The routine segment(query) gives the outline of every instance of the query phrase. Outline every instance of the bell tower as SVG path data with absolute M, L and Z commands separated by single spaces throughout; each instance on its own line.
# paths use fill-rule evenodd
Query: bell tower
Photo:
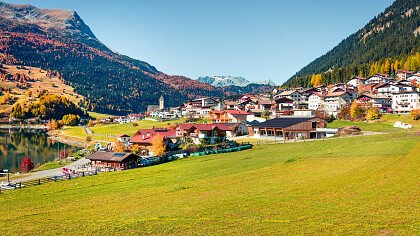
M 164 104 L 164 98 L 162 95 L 159 99 L 159 108 L 160 110 L 164 110 L 165 109 Z

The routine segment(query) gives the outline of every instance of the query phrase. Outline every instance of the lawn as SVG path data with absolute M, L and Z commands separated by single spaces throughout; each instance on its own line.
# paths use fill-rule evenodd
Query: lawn
M 389 134 L 310 142 L 272 145 L 259 145 L 247 151 L 190 158 L 156 166 L 128 171 L 100 175 L 6 192 L 0 196 L 0 227 L 3 235 L 33 235 L 39 234 L 62 235 L 128 235 L 132 234 L 155 235 L 181 234 L 196 235 L 266 235 L 271 234 L 294 235 L 298 234 L 321 235 L 382 235 L 416 235 L 420 230 L 420 189 L 419 182 L 420 154 L 420 136 L 410 133 Z
M 401 121 L 399 122 L 407 123 L 413 125 L 413 129 L 420 129 L 420 121 L 415 121 L 407 115 L 384 114 L 379 121 L 374 121 L 370 122 L 358 121 L 335 120 L 333 122 L 328 124 L 328 128 L 342 128 L 342 127 L 355 125 L 359 127 L 363 131 L 386 132 L 404 131 L 400 128 L 394 128 L 393 126 L 396 121 Z
M 34 171 L 41 171 L 45 170 L 54 169 L 58 168 L 63 167 L 71 163 L 70 161 L 51 161 L 53 162 L 48 162 L 44 164 L 43 164 L 35 169 Z

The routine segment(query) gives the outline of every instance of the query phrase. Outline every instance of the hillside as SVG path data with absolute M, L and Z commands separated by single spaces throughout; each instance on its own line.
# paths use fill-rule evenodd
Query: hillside
M 74 88 L 76 92 L 84 96 L 88 101 L 90 110 L 111 114 L 123 114 L 144 111 L 147 105 L 156 103 L 159 97 L 163 95 L 168 106 L 176 106 L 192 97 L 203 96 L 223 97 L 226 93 L 222 90 L 206 84 L 180 76 L 171 76 L 159 71 L 153 66 L 145 62 L 133 59 L 110 50 L 98 40 L 90 29 L 75 11 L 40 9 L 30 5 L 15 5 L 0 2 L 0 63 L 12 65 L 26 65 L 59 71 L 66 83 Z
M 82 105 L 86 98 L 76 93 L 72 87 L 64 83 L 62 78 L 59 78 L 56 74 L 50 73 L 39 68 L 26 66 L 22 67 L 7 65 L 3 65 L 0 69 L 0 96 L 2 95 L 9 94 L 11 99 L 8 103 L 0 104 L 0 113 L 10 113 L 11 110 L 14 103 L 20 103 L 26 106 L 31 103 L 36 101 L 40 93 L 44 91 L 49 91 L 49 93 L 59 95 L 67 98 L 74 103 Z M 31 96 L 27 95 L 30 90 Z
M 332 82 L 342 82 L 351 79 L 352 76 L 370 76 L 370 67 L 372 63 L 381 62 L 388 58 L 393 59 L 406 59 L 407 56 L 420 52 L 420 39 L 419 35 L 420 25 L 420 0 L 396 0 L 390 7 L 373 19 L 364 27 L 344 40 L 330 51 L 324 55 L 318 58 L 303 68 L 282 85 L 287 87 L 296 86 L 309 86 L 308 81 L 311 75 L 320 73 L 331 72 Z M 404 63 L 400 63 L 399 68 L 405 68 Z
M 259 145 L 247 151 L 190 158 L 156 166 L 120 172 L 108 173 L 55 183 L 51 183 L 20 190 L 4 192 L 0 198 L 2 209 L 0 224 L 3 235 L 51 234 L 56 235 L 122 235 L 299 235 L 304 233 L 311 235 L 416 235 L 419 231 L 418 218 L 419 194 L 418 183 L 420 163 L 417 153 L 420 147 L 420 136 L 405 132 L 385 135 L 368 136 L 321 141 L 272 145 Z

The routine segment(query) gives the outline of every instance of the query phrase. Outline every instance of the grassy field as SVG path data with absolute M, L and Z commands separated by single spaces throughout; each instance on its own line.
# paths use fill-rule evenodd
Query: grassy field
M 420 186 L 418 181 L 420 165 L 420 136 L 410 133 L 394 133 L 390 134 L 311 142 L 256 146 L 251 150 L 241 152 L 190 158 L 152 167 L 88 177 L 57 183 L 53 183 L 5 193 L 0 196 L 0 227 L 3 235 L 27 235 L 46 234 L 125 235 L 130 234 L 157 235 L 179 234 L 198 235 L 262 235 L 273 234 L 294 235 L 298 234 L 335 235 L 417 235 L 420 231 Z
M 52 161 L 41 165 L 42 166 L 37 167 L 34 171 L 41 171 L 46 170 L 59 168 L 71 163 L 70 161 Z
M 338 128 L 355 125 L 359 127 L 364 131 L 386 132 L 390 132 L 401 131 L 402 129 L 393 127 L 394 123 L 397 121 L 413 125 L 413 129 L 420 129 L 420 121 L 415 121 L 407 115 L 385 114 L 377 121 L 368 122 L 358 121 L 354 121 L 336 120 L 328 124 L 328 128 Z

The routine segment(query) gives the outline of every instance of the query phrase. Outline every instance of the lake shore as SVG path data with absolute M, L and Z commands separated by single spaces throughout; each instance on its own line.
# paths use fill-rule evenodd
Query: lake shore
M 59 132 L 58 132 L 51 131 L 47 132 L 49 139 L 62 143 L 67 144 L 73 146 L 79 147 L 86 148 L 90 146 L 90 143 L 74 137 L 71 137 L 60 134 Z

